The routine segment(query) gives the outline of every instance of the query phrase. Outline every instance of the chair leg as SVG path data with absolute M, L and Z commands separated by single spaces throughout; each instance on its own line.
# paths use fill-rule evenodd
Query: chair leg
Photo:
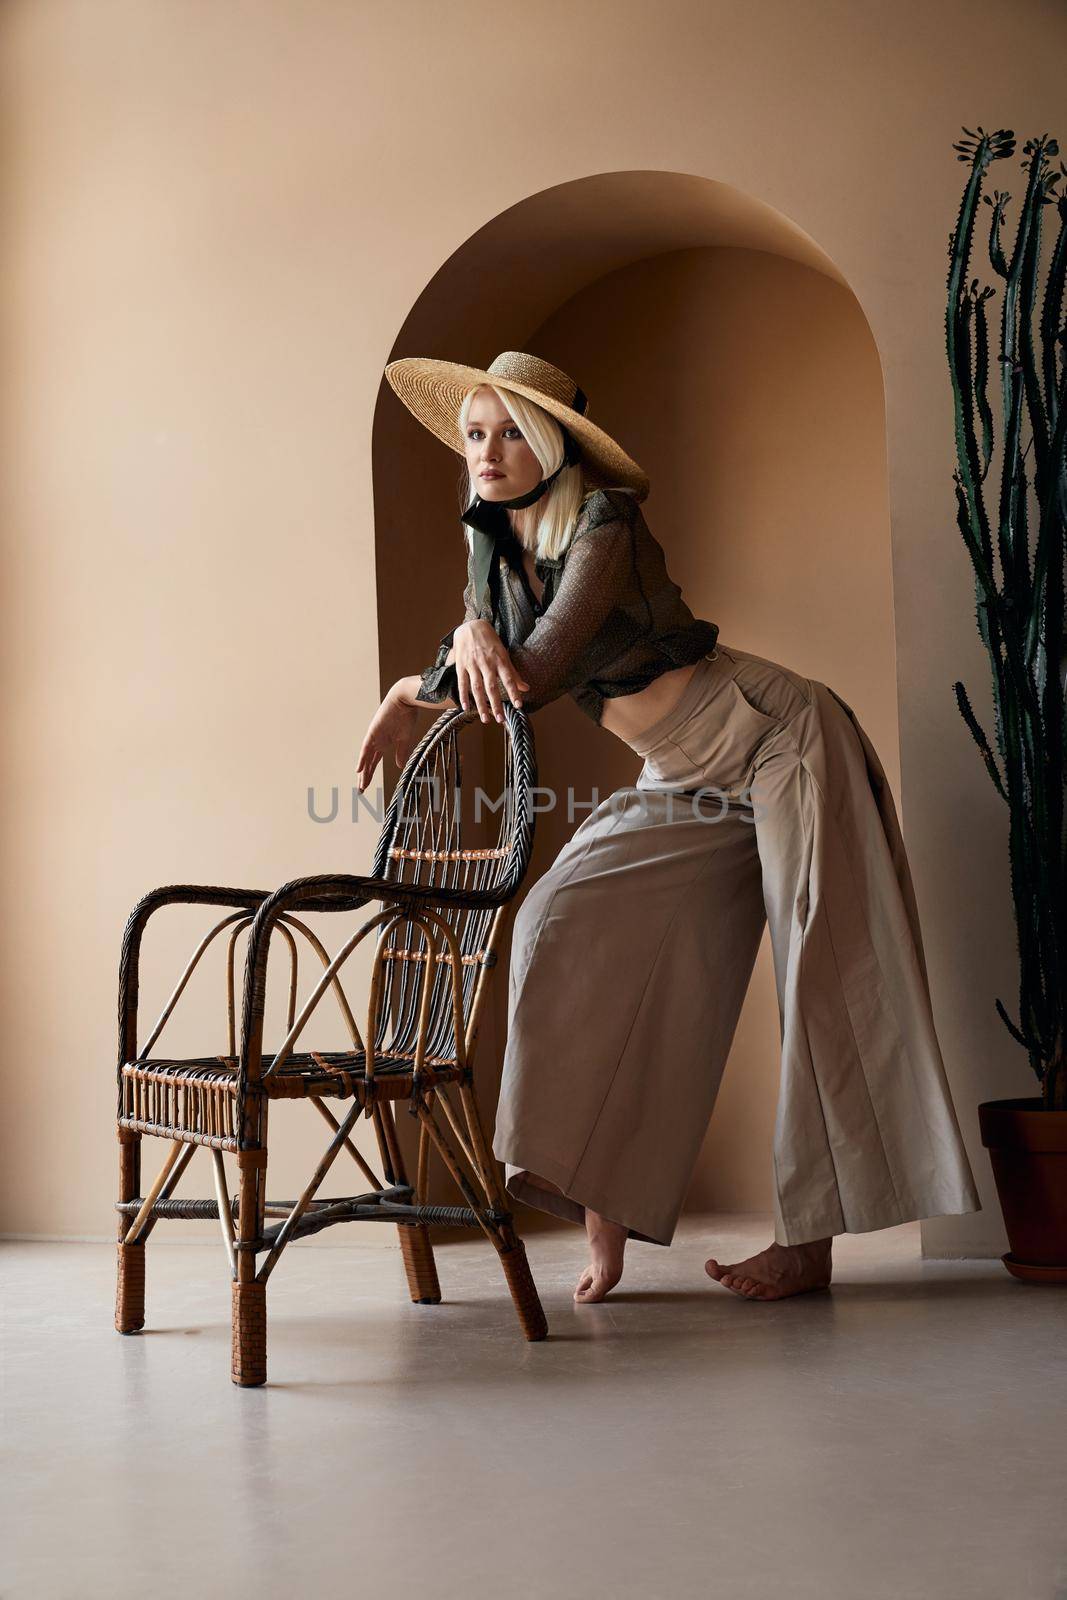
M 498 1254 L 525 1337 L 532 1341 L 544 1339 L 548 1331 L 547 1321 L 528 1263 L 524 1245 L 510 1222 L 492 1230 L 484 1228 Z M 477 1166 L 477 1181 L 485 1200 L 495 1211 L 507 1211 L 507 1199 L 497 1163 L 487 1140 L 472 1082 L 460 1087 L 460 1095 Z M 478 1207 L 481 1201 L 460 1166 L 458 1157 L 426 1104 L 419 1109 L 422 1127 L 435 1145 L 469 1205 Z
M 118 1228 L 115 1327 L 121 1334 L 133 1334 L 142 1329 L 145 1321 L 145 1243 L 126 1245 L 122 1240 L 129 1227 L 129 1215 L 119 1212 Z M 136 1198 L 139 1184 L 140 1154 L 140 1135 L 121 1127 L 118 1131 L 119 1145 L 119 1200 L 124 1203 Z
M 399 1240 L 411 1299 L 414 1303 L 427 1304 L 440 1303 L 442 1296 L 428 1229 L 424 1224 L 411 1225 L 398 1225 Z
M 399 1240 L 411 1299 L 414 1303 L 436 1304 L 441 1302 L 441 1291 L 428 1227 L 422 1223 L 416 1226 L 398 1225 Z M 416 1204 L 424 1204 L 427 1197 L 429 1140 L 425 1128 L 420 1126 L 419 1130 L 414 1197 Z M 407 1181 L 397 1140 L 395 1161 L 400 1181 Z M 392 1118 L 391 1108 L 386 1107 L 383 1114 Z
M 547 1321 L 527 1259 L 525 1247 L 521 1239 L 516 1239 L 515 1244 L 509 1249 L 500 1252 L 500 1260 L 526 1340 L 531 1341 L 546 1339 L 548 1330 Z
M 244 1282 L 236 1281 L 232 1282 L 232 1346 L 231 1379 L 238 1386 L 258 1386 L 266 1383 L 266 1284 L 253 1281 Z
M 237 1279 L 232 1284 L 232 1324 L 231 1377 L 234 1384 L 244 1387 L 260 1386 L 266 1382 L 266 1283 L 256 1281 L 256 1254 L 254 1245 L 261 1232 L 266 1165 L 266 1150 L 243 1150 L 238 1152 L 239 1194 L 237 1255 Z
M 525 1337 L 532 1342 L 546 1338 L 548 1330 L 547 1319 L 529 1265 L 524 1244 L 510 1222 L 501 1231 L 501 1245 L 497 1247 L 501 1263 Z M 487 1198 L 490 1204 L 502 1211 L 508 1210 L 508 1197 L 504 1188 L 499 1167 L 486 1134 L 474 1082 L 461 1086 L 460 1093 L 472 1143 L 487 1178 Z
M 117 1274 L 115 1326 L 120 1333 L 131 1334 L 138 1332 L 145 1326 L 145 1243 L 127 1245 L 119 1241 L 117 1248 Z

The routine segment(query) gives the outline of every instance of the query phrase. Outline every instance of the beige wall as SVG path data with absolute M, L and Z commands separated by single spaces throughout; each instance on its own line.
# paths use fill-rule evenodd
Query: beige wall
M 653 473 L 648 517 L 693 605 L 735 642 L 831 681 L 870 728 L 894 781 L 915 873 L 941 1039 L 986 1210 L 923 1225 L 931 1253 L 999 1253 L 1005 1242 L 974 1107 L 990 1095 L 1032 1093 L 1033 1080 L 992 1009 L 1016 990 L 1003 821 L 950 694 L 961 675 L 980 710 L 989 701 L 967 559 L 953 521 L 951 412 L 942 329 L 946 242 L 965 172 L 950 150 L 961 124 L 1060 132 L 1066 16 L 1051 4 L 870 4 L 542 2 L 492 17 L 472 3 L 188 5 L 146 0 L 14 0 L 0 14 L 4 378 L 0 470 L 4 539 L 5 1229 L 17 1233 L 104 1235 L 112 1230 L 115 972 L 124 917 L 142 891 L 166 881 L 273 885 L 302 873 L 367 866 L 374 828 L 309 820 L 306 788 L 344 788 L 381 682 L 424 665 L 459 601 L 453 464 L 381 385 L 384 361 L 404 352 L 478 359 L 525 344 L 574 369 L 603 420 Z M 690 1199 L 745 1208 L 767 1204 L 777 1025 L 765 949 Z M 539 753 L 612 784 L 634 771 L 634 759 L 566 702 L 537 715 Z M 179 910 L 146 946 L 146 1011 L 150 1013 L 197 920 Z M 289 1192 L 322 1142 L 309 1111 L 305 1130 L 282 1134 L 276 1192 Z M 218 1027 L 219 974 L 192 991 L 175 1049 Z M 396 575 L 419 555 L 428 579 L 411 611 L 398 610 Z M 695 432 L 674 423 L 682 400 L 700 418 Z M 1015 165 L 997 181 L 1019 191 Z

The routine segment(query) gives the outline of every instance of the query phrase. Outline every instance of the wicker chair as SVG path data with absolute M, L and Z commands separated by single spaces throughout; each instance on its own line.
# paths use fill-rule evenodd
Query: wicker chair
M 464 816 L 460 738 L 478 713 L 448 710 L 432 723 L 401 773 L 384 818 L 371 876 L 317 876 L 293 880 L 272 893 L 176 885 L 151 892 L 135 906 L 124 933 L 119 980 L 118 1134 L 120 1161 L 116 1328 L 129 1335 L 144 1326 L 145 1246 L 156 1221 L 168 1218 L 219 1218 L 232 1281 L 232 1381 L 245 1387 L 266 1381 L 266 1283 L 289 1242 L 341 1222 L 374 1220 L 396 1224 L 412 1301 L 429 1305 L 442 1299 L 427 1225 L 479 1228 L 497 1251 L 526 1339 L 544 1339 L 546 1320 L 479 1112 L 472 1065 L 479 1020 L 505 913 L 528 868 L 533 830 L 534 749 L 527 716 L 504 701 L 502 803 L 490 802 L 489 846 L 463 847 L 472 830 Z M 183 902 L 236 908 L 205 933 L 143 1048 L 137 1048 L 138 955 L 146 922 L 162 906 Z M 151 1053 L 190 976 L 211 942 L 228 927 L 228 1053 L 178 1060 Z M 268 1106 L 295 1099 L 311 1101 L 333 1136 L 297 1201 L 266 1200 Z M 288 1030 L 276 1051 L 263 1049 L 268 947 L 278 934 L 289 951 Z M 354 948 L 377 929 L 364 1041 L 337 975 Z M 338 1002 L 353 1047 L 341 1053 L 296 1049 L 303 1028 L 328 990 Z M 353 911 L 381 903 L 331 957 L 297 912 Z M 359 1195 L 320 1200 L 318 1190 L 342 1148 L 353 1158 L 369 1188 Z M 214 1199 L 175 1199 L 172 1192 L 199 1146 L 208 1150 L 213 1169 Z M 434 1207 L 426 1203 L 429 1146 L 437 1149 L 465 1204 Z M 399 1101 L 419 1123 L 415 1184 L 406 1174 L 395 1115 Z M 165 1159 L 147 1194 L 141 1194 L 140 1156 L 145 1135 L 170 1143 Z M 349 1135 L 361 1114 L 372 1121 L 382 1175 L 377 1176 Z M 313 952 L 319 978 L 297 1011 L 298 935 Z M 240 931 L 248 929 L 239 1050 L 234 999 L 234 948 Z M 236 1156 L 238 1193 L 228 1194 L 224 1151 Z

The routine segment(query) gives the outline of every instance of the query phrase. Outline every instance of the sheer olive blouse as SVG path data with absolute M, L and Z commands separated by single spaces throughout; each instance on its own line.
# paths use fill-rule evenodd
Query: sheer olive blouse
M 668 573 L 664 551 L 647 526 L 637 499 L 622 489 L 596 489 L 584 499 L 571 540 L 562 558 L 535 558 L 534 569 L 544 586 L 540 604 L 534 597 L 522 561 L 522 548 L 502 508 L 481 503 L 474 515 L 463 514 L 471 529 L 464 621 L 482 618 L 492 623 L 529 689 L 523 692 L 522 707 L 531 713 L 566 692 L 599 725 L 604 700 L 637 692 L 667 670 L 695 662 L 714 648 L 719 630 L 716 624 L 694 617 Z M 417 698 L 436 702 L 448 698 L 460 704 L 455 665 L 444 663 L 456 628 L 441 639 L 435 663 L 423 673 Z M 488 577 L 480 597 L 477 592 L 479 572 Z

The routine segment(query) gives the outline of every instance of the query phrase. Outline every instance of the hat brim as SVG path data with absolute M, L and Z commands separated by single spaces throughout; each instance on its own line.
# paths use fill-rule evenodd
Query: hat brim
M 434 435 L 460 456 L 466 453 L 457 418 L 466 393 L 484 384 L 518 394 L 544 409 L 568 429 L 581 449 L 583 475 L 593 487 L 621 487 L 630 490 L 639 501 L 647 496 L 650 486 L 648 476 L 611 436 L 578 411 L 532 387 L 473 366 L 438 359 L 408 357 L 387 364 L 384 375 L 406 408 Z

